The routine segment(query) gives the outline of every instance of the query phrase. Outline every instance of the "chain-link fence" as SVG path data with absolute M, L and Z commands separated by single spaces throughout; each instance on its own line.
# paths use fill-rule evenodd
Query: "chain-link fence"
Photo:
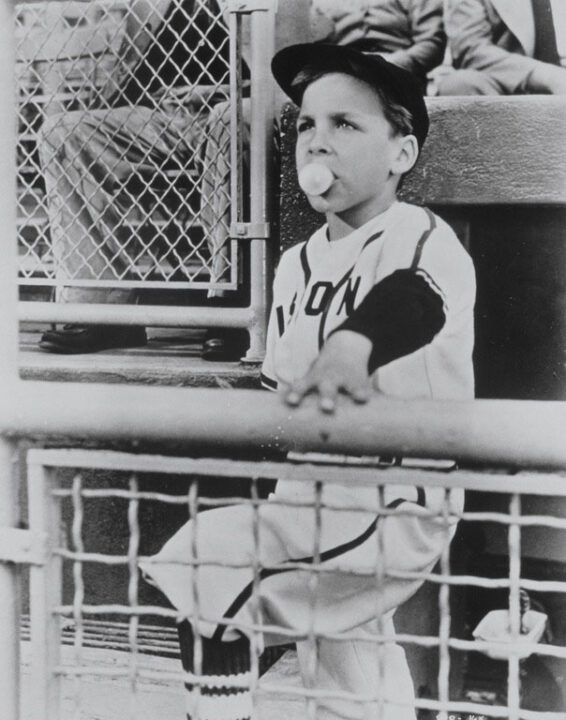
M 233 691 L 231 707 L 239 707 L 240 693 L 249 692 L 258 717 L 326 717 L 322 708 L 331 701 L 344 702 L 373 718 L 405 717 L 413 705 L 419 717 L 551 720 L 563 715 L 532 700 L 532 656 L 559 674 L 566 660 L 559 609 L 564 603 L 566 582 L 534 576 L 522 564 L 522 541 L 535 531 L 546 534 L 547 546 L 563 542 L 566 524 L 557 507 L 566 495 L 560 473 L 457 470 L 451 463 L 413 460 L 405 466 L 370 459 L 319 459 L 315 464 L 198 459 L 77 450 L 32 450 L 28 455 L 31 536 L 43 545 L 32 559 L 31 612 L 31 653 L 34 720 L 60 718 L 60 690 L 73 699 L 74 718 L 96 715 L 87 682 L 113 679 L 125 682 L 124 694 L 130 696 L 130 717 L 145 717 L 140 703 L 147 703 L 147 684 L 158 681 L 174 694 L 182 717 L 182 676 L 173 627 L 188 612 L 172 609 L 157 590 L 142 581 L 138 568 L 188 517 L 193 519 L 185 558 L 153 558 L 154 564 L 173 562 L 192 610 L 189 616 L 194 628 L 226 624 L 250 638 L 252 658 L 249 673 L 225 679 Z M 331 643 L 347 652 L 356 641 L 377 664 L 370 691 L 360 692 L 325 684 L 317 666 Z M 370 587 L 375 615 L 372 631 L 338 624 L 325 624 L 327 592 L 336 581 L 358 590 L 344 599 L 353 607 Z M 241 509 L 248 530 L 229 540 L 249 548 L 249 561 L 241 564 L 234 553 L 216 555 L 204 541 L 216 507 Z M 471 527 L 495 528 L 502 540 L 500 564 L 485 555 L 483 568 L 476 557 L 464 563 L 461 543 L 451 559 L 450 544 L 457 523 L 461 534 Z M 310 514 L 310 546 L 305 557 L 285 546 L 285 559 L 275 563 L 269 549 L 276 516 L 300 518 Z M 203 595 L 208 574 L 249 576 L 249 591 L 236 614 L 230 608 L 216 616 L 213 601 Z M 292 577 L 292 586 L 305 589 L 305 610 L 294 625 L 285 614 L 275 621 L 271 612 L 279 579 Z M 289 675 L 263 674 L 267 664 L 261 658 L 268 637 L 287 647 L 299 641 L 303 686 L 292 647 L 288 666 L 297 666 Z M 424 676 L 433 679 L 428 692 L 414 699 L 398 679 L 390 676 L 396 645 L 404 647 L 415 683 Z M 380 587 L 429 588 L 405 615 L 402 603 L 393 626 Z M 489 666 L 494 693 L 467 691 L 458 678 L 472 657 Z M 208 717 L 209 690 L 220 680 L 196 669 L 191 675 L 193 718 Z M 429 524 L 439 560 L 436 570 L 406 559 L 426 548 L 409 545 Z M 370 503 L 336 505 L 332 487 L 362 488 Z M 461 490 L 481 490 L 495 501 L 462 511 Z M 328 549 L 328 535 L 339 537 L 345 527 L 359 527 L 350 542 Z M 295 483 L 295 495 L 267 497 L 274 481 Z M 534 495 L 551 500 L 544 512 L 534 510 L 524 499 Z M 498 594 L 499 604 L 482 604 L 486 592 Z M 105 645 L 100 636 L 106 623 L 106 655 L 92 651 Z M 469 626 L 470 606 L 474 606 L 477 622 Z M 275 702 L 277 710 L 263 711 L 267 702 Z M 113 523 L 112 538 L 104 529 L 104 524 Z M 544 629 L 559 628 L 553 640 Z M 313 491 L 296 493 L 297 484 Z M 164 662 L 163 658 L 177 658 L 177 665 Z M 554 621 L 544 611 L 554 607 Z M 226 525 L 217 530 L 226 539 Z M 201 636 L 194 639 L 201 652 Z M 299 527 L 293 537 L 300 543 Z
M 140 289 L 204 289 L 215 292 L 239 287 L 238 249 L 230 237 L 231 208 L 230 83 L 235 84 L 238 62 L 243 69 L 237 92 L 246 92 L 250 70 L 234 48 L 231 60 L 228 3 L 218 0 L 34 0 L 16 5 L 18 119 L 18 223 L 20 250 L 20 284 L 56 288 L 58 299 L 79 302 L 133 301 Z M 248 147 L 246 137 L 239 146 Z

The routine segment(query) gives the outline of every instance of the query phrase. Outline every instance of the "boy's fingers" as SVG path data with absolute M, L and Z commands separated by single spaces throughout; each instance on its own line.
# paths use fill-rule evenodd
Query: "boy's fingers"
M 371 393 L 369 385 L 360 383 L 341 383 L 337 379 L 321 378 L 315 373 L 310 373 L 283 390 L 283 400 L 292 407 L 298 407 L 307 395 L 313 393 L 318 395 L 318 403 L 320 410 L 326 413 L 333 413 L 336 409 L 338 394 L 342 392 L 350 397 L 355 402 L 361 404 L 368 402 Z
M 350 395 L 353 401 L 360 404 L 364 404 L 368 402 L 370 397 L 370 388 L 366 386 L 356 386 L 350 390 Z
M 335 411 L 338 392 L 338 388 L 335 383 L 327 381 L 319 383 L 318 391 L 319 395 L 319 408 L 326 413 L 332 413 Z
M 293 390 L 289 390 L 284 396 L 284 399 L 287 404 L 294 407 L 299 405 L 301 401 L 302 397 L 300 394 Z
M 303 380 L 295 383 L 288 388 L 287 389 L 284 394 L 284 399 L 286 403 L 292 406 L 298 406 L 301 402 L 303 398 L 307 395 L 311 388 L 311 384 Z
M 327 396 L 320 397 L 319 407 L 322 412 L 330 414 L 334 413 L 336 407 L 336 403 L 335 399 Z

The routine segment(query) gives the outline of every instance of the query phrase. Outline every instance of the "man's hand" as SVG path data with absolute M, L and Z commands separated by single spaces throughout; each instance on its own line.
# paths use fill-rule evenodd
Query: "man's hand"
M 170 111 L 185 108 L 194 113 L 203 112 L 208 113 L 213 106 L 221 101 L 227 101 L 229 90 L 222 91 L 215 85 L 207 86 L 203 85 L 199 87 L 181 86 L 175 88 L 171 88 L 164 96 L 161 102 L 162 106 Z
M 286 388 L 282 394 L 287 405 L 299 406 L 306 395 L 318 394 L 320 410 L 330 414 L 335 410 L 338 394 L 342 393 L 351 397 L 354 402 L 363 403 L 368 401 L 371 391 L 370 380 L 368 374 L 368 362 L 372 347 L 371 341 L 363 335 L 347 330 L 341 330 L 331 335 L 326 342 L 317 358 L 304 376 Z

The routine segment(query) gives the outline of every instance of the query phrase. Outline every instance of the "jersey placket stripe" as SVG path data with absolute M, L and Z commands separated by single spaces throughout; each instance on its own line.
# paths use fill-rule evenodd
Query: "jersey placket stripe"
M 383 231 L 379 231 L 370 236 L 365 242 L 359 252 L 355 261 L 342 277 L 334 288 L 326 306 L 323 312 L 319 326 L 318 337 L 318 348 L 321 349 L 325 340 L 325 328 L 331 305 L 338 292 L 351 276 L 365 249 L 373 242 L 378 239 L 383 235 Z
M 308 260 L 308 256 L 307 252 L 308 242 L 306 242 L 301 249 L 300 254 L 300 260 L 303 271 L 304 277 L 304 283 L 305 289 L 308 284 L 311 276 L 311 269 Z

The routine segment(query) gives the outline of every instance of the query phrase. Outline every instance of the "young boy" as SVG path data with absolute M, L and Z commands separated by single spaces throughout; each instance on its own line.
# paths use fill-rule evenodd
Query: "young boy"
M 285 48 L 274 57 L 272 71 L 281 88 L 300 106 L 296 160 L 300 179 L 306 165 L 326 166 L 327 182 L 316 187 L 304 180 L 312 206 L 326 215 L 326 224 L 307 241 L 284 253 L 276 276 L 263 379 L 270 389 L 282 388 L 286 402 L 297 406 L 308 392 L 317 394 L 322 411 L 334 411 L 337 393 L 349 394 L 354 401 L 365 402 L 372 390 L 404 398 L 472 398 L 472 369 L 474 274 L 470 259 L 449 227 L 427 210 L 396 201 L 400 179 L 413 167 L 428 131 L 428 116 L 416 79 L 387 61 L 343 47 L 307 44 Z M 242 505 L 206 512 L 183 527 L 143 569 L 185 616 L 195 624 L 195 587 L 198 595 L 198 631 L 202 638 L 202 671 L 210 686 L 202 687 L 197 717 L 239 720 L 252 715 L 246 677 L 249 671 L 249 641 L 241 627 L 259 622 L 264 628 L 258 639 L 264 646 L 295 640 L 305 685 L 323 692 L 317 700 L 318 718 L 365 718 L 375 720 L 414 720 L 413 689 L 403 650 L 391 640 L 379 647 L 375 633 L 393 636 L 393 611 L 416 591 L 422 582 L 393 575 L 400 572 L 430 572 L 454 531 L 430 512 L 443 508 L 444 491 L 387 485 L 379 502 L 376 488 L 326 483 L 319 496 L 312 484 L 282 480 L 254 522 L 252 508 Z M 193 672 L 193 643 L 190 623 L 180 625 L 181 651 L 186 672 Z M 187 713 L 196 719 L 193 686 L 187 683 Z M 461 510 L 462 492 L 452 491 L 448 510 Z M 200 565 L 194 576 L 189 565 L 196 543 Z M 314 582 L 308 568 L 314 561 L 322 567 Z M 395 513 L 379 516 L 380 502 Z M 343 633 L 355 633 L 356 638 L 336 638 Z M 254 584 L 253 564 L 261 568 Z

